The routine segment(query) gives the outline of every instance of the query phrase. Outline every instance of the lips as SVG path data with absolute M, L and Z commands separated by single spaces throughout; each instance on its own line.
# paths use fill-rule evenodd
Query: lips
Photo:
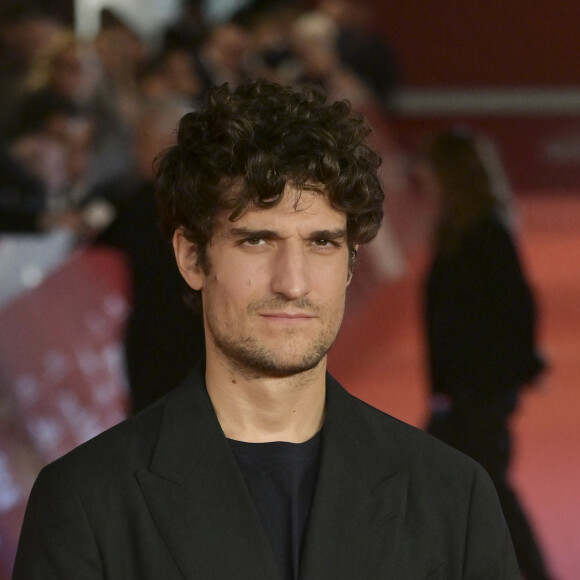
M 261 313 L 260 315 L 266 318 L 272 319 L 295 320 L 305 320 L 315 318 L 311 313 L 299 312 L 267 312 L 265 313 Z

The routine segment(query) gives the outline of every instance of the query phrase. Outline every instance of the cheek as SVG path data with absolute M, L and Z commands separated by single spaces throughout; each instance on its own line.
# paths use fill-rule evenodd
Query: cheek
M 229 262 L 229 267 L 216 272 L 216 278 L 215 283 L 219 286 L 223 286 L 229 292 L 237 296 L 246 294 L 249 292 L 258 292 L 268 284 L 270 265 L 264 260 L 241 260 L 239 256 Z
M 220 309 L 224 314 L 229 311 L 236 312 L 245 307 L 251 301 L 257 285 L 256 279 L 245 270 L 234 267 L 228 271 L 217 274 L 211 274 L 205 289 L 208 296 L 214 307 Z
M 336 296 L 344 294 L 351 278 L 352 274 L 349 270 L 347 261 L 345 259 L 344 264 L 341 260 L 340 264 L 330 264 L 326 267 L 318 265 L 314 270 L 314 275 L 318 281 L 318 284 L 322 292 L 328 296 Z
M 315 292 L 322 304 L 324 302 L 326 308 L 329 313 L 342 313 L 344 309 L 347 288 L 351 278 L 346 267 L 342 267 L 327 270 L 319 269 L 317 273 L 317 283 Z

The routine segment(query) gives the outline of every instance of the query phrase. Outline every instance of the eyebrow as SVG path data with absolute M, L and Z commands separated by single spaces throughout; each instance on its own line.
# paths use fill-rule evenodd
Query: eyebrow
M 320 230 L 312 232 L 309 237 L 310 240 L 325 239 L 331 241 L 338 241 L 346 238 L 346 229 L 342 228 L 335 229 Z
M 246 227 L 236 227 L 228 231 L 226 235 L 232 238 L 245 238 L 243 237 L 270 239 L 277 239 L 281 237 L 280 234 L 272 230 L 264 229 L 254 229 Z M 338 241 L 346 238 L 346 228 L 337 228 L 335 229 L 331 229 L 317 230 L 312 232 L 308 235 L 308 239 L 311 240 L 325 239 L 331 241 Z

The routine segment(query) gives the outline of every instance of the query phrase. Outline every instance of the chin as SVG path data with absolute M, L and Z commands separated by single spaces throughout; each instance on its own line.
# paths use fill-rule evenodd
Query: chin
M 280 378 L 293 376 L 305 373 L 317 367 L 326 356 L 327 350 L 317 352 L 313 349 L 309 349 L 308 356 L 275 356 L 270 352 L 259 351 L 238 350 L 235 356 L 230 356 L 234 353 L 229 353 L 228 358 L 233 361 L 239 371 L 250 376 L 263 376 L 276 377 Z
M 278 377 L 280 378 L 293 376 L 306 373 L 317 367 L 321 363 L 322 359 L 321 358 L 311 362 L 302 361 L 298 363 L 270 364 L 262 365 L 261 368 L 257 368 L 262 374 L 274 377 Z
M 278 341 L 269 344 L 254 337 L 246 338 L 240 341 L 234 341 L 229 337 L 219 337 L 223 340 L 215 340 L 214 344 L 224 358 L 241 373 L 248 376 L 256 377 L 260 376 L 281 377 L 292 376 L 307 372 L 319 366 L 326 356 L 333 342 L 328 336 L 307 340 L 290 342 L 288 339 L 282 342 Z

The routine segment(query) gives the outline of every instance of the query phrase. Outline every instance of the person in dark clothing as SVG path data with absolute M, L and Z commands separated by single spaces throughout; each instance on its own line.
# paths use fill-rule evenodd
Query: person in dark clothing
M 362 3 L 351 0 L 319 0 L 316 4 L 317 10 L 330 16 L 335 22 L 338 28 L 336 39 L 336 50 L 342 64 L 354 72 L 369 88 L 373 92 L 374 96 L 388 112 L 392 112 L 392 96 L 402 81 L 402 73 L 398 55 L 394 47 L 388 41 L 384 32 L 380 33 L 373 26 L 374 14 L 372 8 Z
M 483 578 L 517 580 L 518 572 L 513 547 L 489 475 L 469 457 L 351 396 L 327 371 L 327 354 L 339 331 L 359 245 L 373 240 L 381 224 L 384 195 L 377 174 L 381 158 L 367 145 L 368 126 L 347 101 L 329 102 L 325 94 L 256 80 L 231 88 L 227 83 L 209 91 L 204 107 L 185 116 L 180 123 L 177 142 L 159 161 L 156 180 L 164 235 L 172 240 L 179 271 L 188 284 L 192 300 L 203 312 L 206 355 L 179 387 L 151 406 L 43 469 L 37 480 L 28 503 L 12 580 L 103 578 L 242 580 L 464 579 Z
M 44 213 L 46 202 L 46 196 L 45 187 L 41 180 L 36 177 L 20 162 L 9 152 L 8 148 L 0 145 L 0 233 L 27 233 L 39 231 L 40 216 Z
M 433 395 L 433 411 L 426 429 L 432 434 L 474 458 L 488 471 L 496 487 L 512 536 L 521 571 L 526 580 L 540 580 L 549 578 L 543 559 L 524 511 L 509 481 L 508 472 L 512 449 L 508 422 L 516 408 L 521 389 L 535 381 L 544 369 L 545 364 L 536 347 L 536 309 L 533 294 L 520 260 L 514 237 L 507 182 L 492 145 L 484 136 L 460 129 L 449 129 L 436 134 L 426 143 L 418 173 L 426 190 L 438 200 L 433 256 L 426 280 L 425 293 L 426 336 L 430 384 Z
M 93 203 L 100 198 L 110 203 L 118 213 L 112 224 L 99 235 L 97 243 L 113 246 L 121 250 L 128 264 L 132 288 L 131 308 L 125 333 L 125 363 L 130 391 L 130 411 L 135 414 L 174 388 L 185 378 L 192 366 L 204 353 L 203 320 L 186 307 L 183 297 L 186 286 L 177 268 L 172 248 L 161 234 L 153 180 L 152 164 L 156 154 L 172 142 L 177 122 L 186 109 L 184 104 L 163 100 L 145 104 L 140 115 L 135 140 L 137 174 L 130 179 L 120 179 L 98 189 L 89 201 Z
M 178 385 L 188 373 L 193 362 L 201 358 L 204 352 L 203 324 L 200 317 L 192 313 L 181 298 L 186 288 L 176 266 L 172 248 L 161 235 L 153 182 L 145 181 L 135 188 L 130 198 L 110 227 L 98 238 L 98 243 L 119 248 L 127 260 L 131 283 L 131 307 L 124 338 L 125 364 L 130 392 L 130 412 L 135 413 L 149 405 Z
M 54 228 L 69 228 L 80 240 L 86 232 L 86 224 L 76 208 L 62 203 L 74 178 L 79 176 L 83 168 L 85 135 L 90 135 L 90 123 L 70 103 L 52 102 L 43 111 L 38 111 L 37 124 L 27 133 L 15 137 L 12 141 L 0 143 L 0 232 L 11 234 L 31 234 L 45 232 Z

